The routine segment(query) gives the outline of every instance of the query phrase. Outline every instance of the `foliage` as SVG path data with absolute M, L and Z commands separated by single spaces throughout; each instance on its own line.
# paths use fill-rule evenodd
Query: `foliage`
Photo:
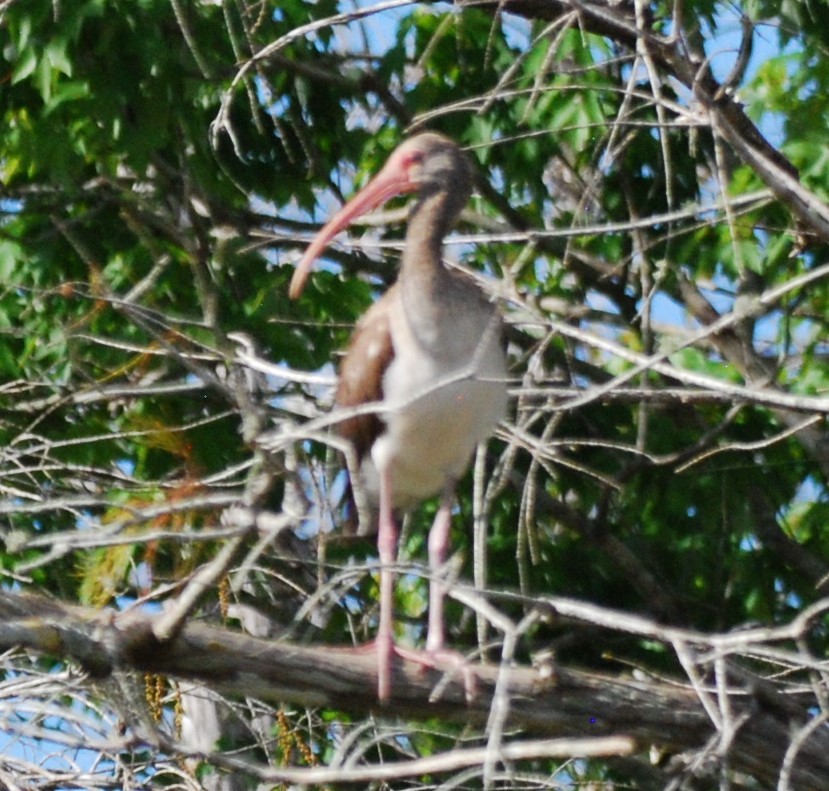
M 706 634 L 787 624 L 824 597 L 829 554 L 825 393 L 829 387 L 825 216 L 829 211 L 829 69 L 824 6 L 818 2 L 715 4 L 703 1 L 646 4 L 598 4 L 620 27 L 578 17 L 575 4 L 513 2 L 371 8 L 305 0 L 278 3 L 78 0 L 0 1 L 3 84 L 0 103 L 0 471 L 4 571 L 7 591 L 34 590 L 97 606 L 168 601 L 232 538 L 242 542 L 225 581 L 200 603 L 204 616 L 243 623 L 248 606 L 269 618 L 268 633 L 336 644 L 367 640 L 376 626 L 373 542 L 327 530 L 349 521 L 339 455 L 312 421 L 330 409 L 332 364 L 361 311 L 395 278 L 394 256 L 359 243 L 332 246 L 300 301 L 286 296 L 293 264 L 317 224 L 376 169 L 409 130 L 428 125 L 468 146 L 479 167 L 478 193 L 459 230 L 470 244 L 448 246 L 448 256 L 484 273 L 508 320 L 513 399 L 510 416 L 487 449 L 485 491 L 474 499 L 472 473 L 462 485 L 455 534 L 463 581 L 471 580 L 475 519 L 488 525 L 486 587 L 493 605 L 517 622 L 547 595 L 578 599 Z M 683 679 L 689 667 L 667 639 L 536 620 L 518 642 L 518 661 L 553 648 L 558 662 L 613 674 L 632 668 Z M 222 736 L 224 749 L 258 741 L 250 761 L 312 764 L 335 759 L 339 735 L 376 727 L 334 711 L 284 712 L 262 732 L 254 724 L 270 716 L 249 701 L 231 706 L 246 735 Z M 716 119 L 727 102 L 797 169 L 816 222 L 800 215 L 778 173 L 747 160 Z M 378 728 L 364 761 L 449 751 L 465 734 L 436 722 Z M 556 775 L 556 781 L 655 787 L 672 773 L 695 772 L 691 760 L 667 771 L 620 759 L 584 761 Z M 680 42 L 695 69 L 728 84 L 711 104 L 659 50 L 631 47 L 620 22 Z M 503 634 L 458 602 L 450 602 L 452 646 L 497 658 Z M 427 583 L 420 564 L 397 587 L 403 641 L 421 639 Z M 162 751 L 139 771 L 116 759 L 112 779 L 83 777 L 74 787 L 126 787 L 157 772 L 180 773 Z M 403 558 L 421 564 L 434 502 L 407 518 Z M 258 514 L 286 516 L 288 529 L 253 532 L 232 516 L 241 504 Z M 782 647 L 826 655 L 826 621 L 815 617 L 802 641 Z M 98 690 L 83 689 L 84 713 L 106 734 Z M 541 761 L 523 766 L 528 783 L 542 785 L 559 764 Z M 773 675 L 756 655 L 734 661 L 760 675 Z M 754 36 L 750 60 L 737 55 L 740 34 Z M 494 773 L 485 782 L 507 788 L 510 775 Z M 810 680 L 795 663 L 791 684 Z M 171 723 L 177 692 L 165 702 Z M 699 679 L 713 671 L 699 659 Z

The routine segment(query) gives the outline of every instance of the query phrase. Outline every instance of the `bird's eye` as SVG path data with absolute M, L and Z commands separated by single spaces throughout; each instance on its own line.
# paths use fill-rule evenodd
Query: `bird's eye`
M 407 154 L 405 164 L 406 168 L 416 165 L 421 165 L 424 160 L 424 156 L 423 152 L 419 151 L 412 151 Z

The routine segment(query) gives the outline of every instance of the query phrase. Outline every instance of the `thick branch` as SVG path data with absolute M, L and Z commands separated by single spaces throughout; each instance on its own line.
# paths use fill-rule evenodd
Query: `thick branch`
M 284 702 L 359 712 L 377 711 L 376 688 L 377 659 L 372 651 L 304 646 L 259 639 L 223 629 L 188 622 L 174 638 L 162 644 L 153 635 L 153 617 L 137 612 L 117 614 L 64 605 L 41 597 L 0 595 L 0 649 L 22 646 L 54 656 L 77 661 L 99 677 L 116 668 L 163 674 L 203 683 L 228 695 L 253 696 L 272 703 Z M 425 671 L 417 663 L 400 660 L 395 665 L 389 712 L 410 719 L 439 718 L 482 725 L 488 720 L 499 672 L 508 685 L 510 704 L 509 725 L 531 733 L 554 736 L 626 735 L 646 749 L 652 745 L 671 753 L 699 750 L 717 735 L 696 691 L 681 685 L 616 677 L 548 666 L 539 668 L 515 667 L 505 673 L 495 665 L 474 666 L 478 689 L 473 701 L 466 702 L 463 678 L 454 678 L 442 688 L 442 673 L 436 670 Z M 755 687 L 732 688 L 726 692 L 734 723 L 741 722 L 728 748 L 732 765 L 753 775 L 766 785 L 776 782 L 793 729 L 809 720 L 808 710 L 789 699 L 784 701 L 761 682 Z M 794 773 L 798 787 L 819 787 L 829 771 L 829 735 L 817 730 L 800 751 Z M 433 701 L 431 697 L 439 686 L 443 690 Z

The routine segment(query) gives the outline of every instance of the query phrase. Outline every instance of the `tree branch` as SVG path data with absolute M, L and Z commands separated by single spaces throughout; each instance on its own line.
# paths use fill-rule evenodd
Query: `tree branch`
M 577 737 L 625 735 L 642 747 L 653 746 L 672 753 L 700 750 L 717 732 L 695 691 L 686 685 L 584 672 L 541 662 L 537 668 L 474 665 L 477 695 L 467 704 L 462 674 L 448 682 L 437 700 L 431 696 L 443 673 L 401 659 L 395 663 L 391 699 L 385 710 L 376 702 L 376 658 L 372 650 L 304 646 L 261 639 L 203 624 L 185 623 L 177 635 L 162 643 L 153 634 L 154 617 L 138 612 L 113 613 L 72 606 L 35 596 L 0 595 L 0 649 L 23 646 L 45 654 L 79 662 L 91 675 L 105 676 L 116 669 L 155 673 L 203 683 L 227 695 L 256 697 L 266 702 L 321 706 L 353 712 L 386 712 L 413 719 L 436 718 L 480 725 L 487 723 L 499 675 L 506 680 L 509 702 L 508 726 L 539 735 Z M 786 756 L 791 729 L 809 721 L 808 704 L 801 706 L 793 696 L 781 697 L 766 683 L 736 668 L 727 688 L 717 687 L 717 695 L 726 697 L 737 727 L 728 753 L 733 766 L 751 773 L 768 786 L 776 780 Z M 797 764 L 791 768 L 793 781 L 800 787 L 820 787 L 829 771 L 829 735 L 817 729 L 800 747 Z M 604 610 L 603 617 L 624 624 L 632 617 Z
M 805 229 L 812 231 L 821 241 L 829 242 L 829 206 L 800 183 L 797 170 L 788 159 L 769 143 L 756 126 L 746 115 L 742 106 L 714 77 L 708 62 L 686 52 L 680 34 L 665 38 L 639 26 L 625 4 L 608 4 L 570 0 L 499 0 L 495 2 L 475 0 L 460 5 L 484 6 L 532 19 L 554 20 L 575 10 L 579 13 L 579 24 L 590 32 L 610 38 L 635 52 L 639 41 L 643 42 L 652 59 L 692 91 L 707 115 L 714 132 L 728 142 L 739 156 L 789 209 Z

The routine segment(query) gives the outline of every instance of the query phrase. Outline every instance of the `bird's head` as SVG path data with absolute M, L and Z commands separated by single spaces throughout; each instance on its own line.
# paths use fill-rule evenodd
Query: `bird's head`
M 432 188 L 439 189 L 454 188 L 467 183 L 470 178 L 470 169 L 466 156 L 453 141 L 442 135 L 431 132 L 425 132 L 407 140 L 393 152 L 378 179 L 386 171 L 397 175 L 402 187 L 400 192 L 424 192 Z
M 470 169 L 466 157 L 454 142 L 441 134 L 426 132 L 406 140 L 392 153 L 381 171 L 336 214 L 318 233 L 296 267 L 288 294 L 295 299 L 300 295 L 314 261 L 335 236 L 354 220 L 398 195 L 416 192 L 424 196 L 432 192 L 447 189 L 462 192 L 464 202 L 468 196 L 470 180 Z

